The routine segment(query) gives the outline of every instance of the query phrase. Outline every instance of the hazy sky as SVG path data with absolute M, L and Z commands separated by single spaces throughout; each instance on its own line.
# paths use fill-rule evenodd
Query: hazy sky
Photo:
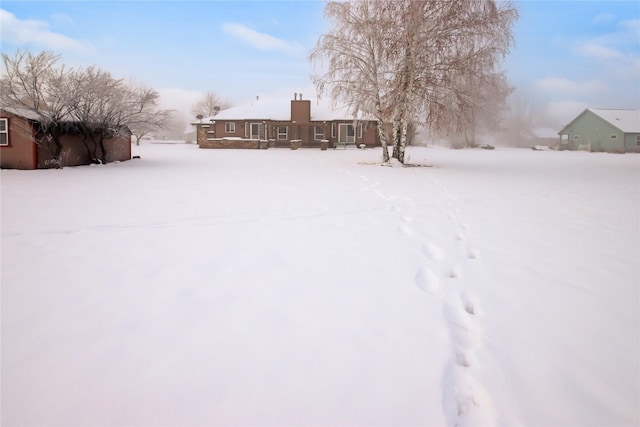
M 211 0 L 191 1 L 55 1 L 3 0 L 0 4 L 1 51 L 9 54 L 20 48 L 34 51 L 51 50 L 62 55 L 62 62 L 72 66 L 95 64 L 119 77 L 141 82 L 160 91 L 168 108 L 186 109 L 202 92 L 213 91 L 237 105 L 260 96 L 307 93 L 312 90 L 310 79 L 312 69 L 307 59 L 308 53 L 328 25 L 323 17 L 324 1 L 314 0 L 282 1 Z M 511 84 L 521 88 L 559 121 L 578 113 L 585 107 L 640 108 L 640 1 L 551 1 L 529 0 L 516 2 L 521 16 L 514 29 L 516 43 L 504 65 Z

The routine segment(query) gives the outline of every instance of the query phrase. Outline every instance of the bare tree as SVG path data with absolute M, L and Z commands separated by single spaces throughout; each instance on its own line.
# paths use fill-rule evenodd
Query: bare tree
M 382 105 L 382 117 L 393 122 L 393 156 L 403 163 L 409 126 L 413 123 L 428 125 L 434 134 L 448 132 L 476 104 L 476 95 L 460 82 L 472 77 L 476 81 L 491 81 L 499 62 L 508 51 L 512 40 L 511 27 L 518 14 L 510 3 L 490 0 L 429 1 L 413 0 L 354 0 L 342 7 L 332 2 L 327 5 L 326 11 L 366 7 L 368 14 L 351 14 L 348 19 L 335 18 L 330 33 L 321 37 L 311 59 L 321 55 L 328 58 L 328 68 L 320 78 L 315 78 L 319 91 L 330 85 L 330 92 L 345 98 L 353 97 L 351 104 L 364 113 L 375 114 L 374 105 Z M 351 67 L 343 63 L 365 61 L 369 66 Z M 372 45 L 379 49 L 374 61 L 367 48 Z M 367 90 L 354 90 L 353 81 L 360 82 Z M 370 69 L 375 66 L 377 79 L 372 79 Z M 336 40 L 334 34 L 347 35 Z M 346 69 L 350 75 L 347 79 L 342 68 Z M 375 100 L 375 94 L 379 95 L 379 102 Z
M 542 105 L 530 91 L 525 88 L 520 87 L 511 93 L 507 100 L 508 108 L 503 121 L 504 135 L 503 133 L 504 143 L 508 145 L 522 147 L 528 145 L 530 142 L 527 132 L 538 126 L 542 125 L 545 120 L 545 116 Z
M 507 94 L 504 76 L 496 71 L 498 64 L 508 52 L 512 40 L 511 28 L 517 16 L 516 10 L 507 2 L 498 3 L 493 0 L 464 0 L 453 2 L 417 2 L 413 0 L 404 0 L 410 3 L 403 9 L 409 11 L 402 22 L 407 22 L 400 38 L 404 42 L 403 75 L 408 74 L 412 78 L 407 86 L 405 77 L 397 87 L 400 93 L 411 92 L 400 99 L 409 101 L 398 103 L 401 130 L 395 145 L 398 149 L 398 158 L 403 161 L 405 141 L 403 137 L 405 133 L 404 128 L 410 121 L 404 120 L 405 116 L 412 117 L 429 127 L 434 134 L 467 133 L 480 123 L 481 106 L 487 105 L 489 91 L 496 99 L 501 95 L 503 101 Z M 422 114 L 424 108 L 425 118 L 416 117 L 416 113 Z M 403 48 L 401 43 L 398 47 L 402 52 Z
M 127 95 L 127 89 L 122 80 L 114 79 L 111 74 L 95 66 L 90 66 L 84 69 L 73 70 L 68 74 L 74 94 L 71 110 L 74 119 L 72 123 L 76 130 L 80 134 L 90 160 L 95 163 L 106 163 L 107 151 L 104 142 L 105 138 L 110 138 L 117 134 L 125 124 Z
M 440 130 L 442 136 L 447 136 L 453 140 L 452 145 L 457 148 L 477 146 L 476 141 L 477 136 L 500 130 L 504 115 L 507 110 L 507 99 L 513 88 L 509 86 L 503 73 L 498 72 L 494 73 L 486 73 L 482 76 L 461 74 L 456 93 L 458 98 L 463 97 L 467 98 L 461 103 L 451 99 L 450 108 L 457 120 L 448 122 L 449 126 Z
M 44 51 L 36 55 L 26 51 L 18 50 L 13 56 L 3 53 L 2 56 L 4 68 L 1 81 L 2 105 L 28 113 L 32 116 L 37 118 L 36 144 L 49 152 L 54 164 L 58 167 L 63 167 L 61 156 L 63 147 L 60 141 L 60 137 L 65 120 L 68 120 L 71 110 L 70 101 L 73 95 L 68 89 L 68 81 L 64 66 L 56 66 L 60 56 L 48 51 Z
M 159 96 L 157 91 L 143 86 L 131 87 L 122 80 L 113 78 L 111 74 L 96 67 L 92 66 L 81 70 L 76 70 L 71 73 L 76 94 L 72 110 L 78 128 L 83 137 L 83 141 L 91 160 L 97 163 L 105 163 L 107 156 L 104 140 L 116 136 L 126 128 L 136 137 L 138 145 L 140 138 L 155 130 L 168 127 L 173 115 L 173 110 L 161 110 L 157 108 Z
M 168 128 L 173 118 L 174 110 L 162 110 L 158 109 L 158 101 L 160 96 L 158 92 L 152 89 L 142 86 L 129 87 L 126 105 L 126 124 L 131 131 L 132 135 L 136 137 L 136 145 L 139 145 L 140 139 L 154 131 Z
M 158 109 L 159 92 L 143 86 L 128 86 L 123 80 L 113 78 L 111 74 L 95 66 L 79 69 L 67 69 L 63 66 L 56 66 L 60 56 L 50 52 L 42 52 L 36 55 L 26 51 L 17 51 L 13 57 L 2 53 L 4 71 L 0 82 L 2 86 L 2 105 L 27 112 L 29 116 L 37 118 L 36 144 L 48 150 L 57 166 L 62 166 L 61 155 L 63 147 L 59 139 L 63 132 L 73 131 L 80 134 L 90 160 L 96 163 L 104 163 L 107 159 L 107 151 L 103 140 L 117 136 L 126 127 L 139 139 L 153 130 L 168 127 L 174 111 Z
M 324 74 L 312 76 L 320 97 L 326 92 L 336 104 L 346 105 L 354 116 L 361 112 L 372 115 L 377 122 L 378 135 L 383 149 L 383 162 L 389 162 L 388 141 L 384 126 L 390 118 L 390 107 L 385 103 L 388 81 L 391 72 L 385 59 L 385 41 L 387 37 L 382 34 L 391 30 L 392 16 L 385 12 L 383 8 L 387 2 L 376 0 L 363 0 L 348 2 L 329 2 L 325 8 L 325 16 L 333 22 L 330 32 L 321 36 L 310 56 L 311 61 L 328 66 Z
M 217 95 L 213 92 L 207 92 L 200 100 L 193 105 L 191 111 L 194 116 L 202 115 L 204 117 L 213 117 L 220 111 L 228 108 L 232 105 L 228 101 L 224 100 Z

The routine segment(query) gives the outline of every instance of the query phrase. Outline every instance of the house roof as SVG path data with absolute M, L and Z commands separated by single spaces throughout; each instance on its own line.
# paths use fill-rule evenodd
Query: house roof
M 223 110 L 215 116 L 202 119 L 202 123 L 207 123 L 214 120 L 258 120 L 291 121 L 291 98 L 280 97 L 278 98 L 261 98 L 245 104 Z M 329 100 L 319 100 L 315 101 L 311 100 L 311 121 L 318 121 L 345 120 L 353 120 L 353 115 L 345 108 L 334 107 Z M 201 122 L 195 122 L 192 124 L 197 124 Z
M 17 116 L 36 121 L 41 120 L 43 117 L 37 112 L 33 110 L 28 108 L 20 107 L 9 106 L 3 105 L 5 106 L 0 106 L 0 109 L 7 112 Z
M 624 109 L 586 109 L 575 118 L 558 133 L 560 135 L 566 134 L 568 128 L 572 127 L 572 124 L 586 113 L 589 112 L 604 120 L 617 128 L 624 133 L 640 133 L 640 110 Z
M 593 113 L 610 123 L 625 133 L 640 133 L 640 110 L 612 109 L 588 109 Z
M 248 103 L 223 110 L 219 112 L 216 116 L 204 119 L 202 120 L 207 123 L 210 119 L 219 120 L 246 120 L 250 119 L 271 120 L 290 120 L 290 104 L 289 99 L 283 98 L 268 98 L 266 99 L 258 99 Z

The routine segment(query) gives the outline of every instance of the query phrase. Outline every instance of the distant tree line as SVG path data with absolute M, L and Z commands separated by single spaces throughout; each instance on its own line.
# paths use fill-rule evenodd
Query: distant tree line
M 519 14 L 509 1 L 482 0 L 431 1 L 417 0 L 353 0 L 348 2 L 332 1 L 325 6 L 325 15 L 332 23 L 329 32 L 321 36 L 310 56 L 311 61 L 323 66 L 323 72 L 313 77 L 319 94 L 327 94 L 336 102 L 348 105 L 354 114 L 363 113 L 374 117 L 378 123 L 379 137 L 383 146 L 383 161 L 389 161 L 388 145 L 393 148 L 392 156 L 403 163 L 409 130 L 414 125 L 424 125 L 436 136 L 456 136 L 473 146 L 475 135 L 497 127 L 511 89 L 499 67 L 512 42 L 511 29 Z M 384 123 L 394 124 L 390 134 L 385 128 Z
M 59 136 L 72 131 L 80 136 L 91 161 L 95 163 L 105 163 L 107 150 L 103 141 L 113 137 L 126 128 L 137 140 L 155 130 L 165 128 L 172 118 L 173 111 L 158 109 L 159 92 L 147 87 L 130 85 L 123 80 L 112 77 L 110 73 L 95 66 L 83 68 L 68 68 L 57 63 L 61 57 L 48 50 L 35 54 L 19 50 L 12 56 L 2 53 L 4 69 L 0 83 L 2 105 L 28 111 L 37 114 L 40 129 L 36 143 L 49 151 L 54 161 L 61 165 L 62 146 Z

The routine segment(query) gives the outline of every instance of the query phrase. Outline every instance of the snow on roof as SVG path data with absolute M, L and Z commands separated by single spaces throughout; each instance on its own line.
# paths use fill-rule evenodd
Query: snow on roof
M 249 103 L 223 110 L 215 116 L 202 119 L 202 123 L 206 123 L 215 120 L 263 120 L 286 121 L 291 120 L 291 98 L 280 97 L 280 98 L 264 98 L 257 99 Z M 350 114 L 347 108 L 334 107 L 329 100 L 311 100 L 311 121 L 318 121 L 345 120 L 352 120 L 354 115 Z
M 248 120 L 252 119 L 269 120 L 290 120 L 290 100 L 286 98 L 268 98 L 266 99 L 257 99 L 249 103 L 226 109 L 219 112 L 216 116 L 203 119 L 203 123 L 212 120 Z
M 350 113 L 347 107 L 332 106 L 331 100 L 322 99 L 311 102 L 311 120 L 316 121 L 346 120 L 354 120 L 354 114 Z M 365 117 L 360 112 L 356 119 L 363 120 L 373 120 Z
M 11 106 L 3 105 L 5 106 L 0 106 L 1 109 L 17 116 L 32 120 L 42 120 L 43 118 L 39 113 L 31 109 L 23 107 Z
M 588 109 L 592 112 L 613 125 L 625 133 L 640 133 L 640 110 L 614 109 Z

